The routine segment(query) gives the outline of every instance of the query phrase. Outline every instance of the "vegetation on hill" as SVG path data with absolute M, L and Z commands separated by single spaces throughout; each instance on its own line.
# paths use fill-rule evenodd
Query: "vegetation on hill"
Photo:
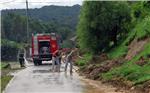
M 18 9 L 2 10 L 2 29 L 1 33 L 2 39 L 2 46 L 1 44 L 2 52 L 2 60 L 13 60 L 17 58 L 15 57 L 19 48 L 18 45 L 25 45 L 23 44 L 28 42 L 27 41 L 31 42 L 31 38 L 32 34 L 41 33 L 49 33 L 54 32 L 61 36 L 61 38 L 64 42 L 62 46 L 65 47 L 72 47 L 72 43 L 68 42 L 71 37 L 75 35 L 75 30 L 78 19 L 78 15 L 80 10 L 80 6 L 79 5 L 75 5 L 73 6 L 47 6 L 37 9 L 29 9 L 29 38 L 27 38 L 27 18 L 25 14 L 25 9 Z M 11 54 L 10 52 L 11 49 Z
M 65 26 L 66 28 L 66 26 L 70 28 L 71 29 L 75 30 L 77 22 L 78 22 L 78 17 L 80 9 L 80 5 L 68 6 L 58 6 L 52 5 L 50 6 L 45 6 L 41 8 L 30 9 L 28 10 L 29 16 L 32 19 L 38 20 L 46 22 L 50 22 L 56 24 L 55 26 L 57 27 L 60 26 Z M 24 9 L 11 9 L 9 10 L 2 10 L 2 16 L 5 16 L 10 13 L 13 13 L 26 16 L 26 10 Z
M 81 10 L 81 12 L 77 34 L 78 34 L 78 42 L 81 49 L 88 49 L 87 53 L 86 50 L 84 55 L 86 55 L 89 51 L 91 52 L 95 51 L 97 52 L 93 55 L 94 54 L 88 54 L 92 57 L 89 58 L 89 56 L 85 56 L 77 61 L 77 65 L 80 65 L 81 69 L 80 69 L 82 73 L 88 77 L 94 79 L 100 79 L 110 82 L 108 81 L 116 82 L 117 85 L 119 81 L 120 83 L 126 85 L 130 88 L 134 86 L 136 87 L 140 86 L 140 87 L 144 93 L 149 93 L 148 87 L 150 84 L 150 67 L 149 69 L 150 63 L 150 9 L 150 5 L 149 1 L 133 2 L 113 2 L 115 3 L 109 2 L 87 2 L 85 1 Z M 117 40 L 117 44 L 115 45 L 113 39 L 109 39 L 108 37 L 111 37 L 111 34 L 102 34 L 104 33 L 108 33 L 112 31 L 113 33 L 113 25 L 110 25 L 112 21 L 116 26 L 119 22 L 124 21 L 122 22 L 126 24 L 122 24 L 121 23 L 120 28 L 124 27 L 122 28 L 124 29 L 114 29 L 120 32 L 116 34 Z M 111 15 L 109 19 L 113 18 L 113 15 L 116 16 L 124 15 L 126 17 L 121 17 L 115 20 L 107 20 L 107 18 L 110 12 Z M 125 8 L 113 8 L 113 6 L 120 5 Z M 84 23 L 86 27 L 84 27 L 80 26 L 81 23 Z M 96 20 L 99 24 L 96 23 L 96 26 L 91 23 L 95 22 Z M 96 19 L 94 19 L 98 17 L 96 16 L 100 16 L 100 18 L 105 20 Z M 124 14 L 120 14 L 116 11 L 122 11 L 120 12 Z M 95 9 L 95 11 L 90 11 L 90 9 Z M 95 38 L 93 37 L 98 36 L 100 37 Z M 129 8 L 130 11 L 126 12 Z M 100 49 L 96 51 L 96 48 Z M 108 9 L 107 8 L 107 7 L 112 7 Z M 87 60 L 85 62 L 85 59 L 89 59 Z M 121 21 L 116 21 L 116 20 L 120 20 Z M 103 14 L 103 16 L 99 15 Z M 99 31 L 99 33 L 95 32 Z M 101 52 L 99 55 L 99 51 Z M 140 92 L 139 90 L 137 93 Z M 123 18 L 123 20 L 120 19 Z M 98 9 L 96 8 L 99 7 Z M 111 12 L 114 11 L 116 12 Z M 104 25 L 102 24 L 105 23 Z M 104 41 L 103 43 L 101 42 Z
M 78 43 L 82 49 L 86 49 L 95 54 L 105 52 L 103 51 L 108 51 L 111 47 L 117 45 L 118 41 L 124 37 L 126 36 L 128 24 L 129 23 L 131 18 L 130 15 L 130 9 L 126 2 L 94 2 L 90 1 L 88 2 L 84 2 L 81 10 L 80 19 L 78 26 L 77 33 L 79 43 L 78 41 Z M 89 43 L 90 41 L 90 45 Z

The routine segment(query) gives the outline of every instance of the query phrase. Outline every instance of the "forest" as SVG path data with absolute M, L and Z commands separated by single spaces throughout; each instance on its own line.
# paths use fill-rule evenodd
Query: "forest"
M 27 23 L 26 10 L 24 9 L 18 9 L 2 10 L 1 12 L 2 18 L 2 29 L 1 33 L 2 39 L 2 60 L 16 60 L 16 54 L 18 49 L 23 48 L 23 46 L 27 46 L 27 42 L 31 42 L 31 38 L 32 34 L 43 33 L 49 33 L 54 32 L 61 36 L 62 41 L 63 39 L 63 43 L 62 47 L 71 47 L 73 46 L 69 43 L 69 39 L 75 36 L 77 21 L 78 23 L 78 17 L 80 10 L 80 6 L 78 5 L 70 6 L 56 6 L 52 5 L 50 6 L 45 6 L 41 8 L 37 9 L 37 8 L 28 10 L 29 20 L 29 38 L 27 38 Z M 12 50 L 11 53 L 7 53 L 9 52 L 5 50 Z M 11 58 L 6 58 L 9 57 Z

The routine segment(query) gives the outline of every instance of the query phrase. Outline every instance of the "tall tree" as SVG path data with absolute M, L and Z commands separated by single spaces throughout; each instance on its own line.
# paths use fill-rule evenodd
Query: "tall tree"
M 97 53 L 105 51 L 109 46 L 110 48 L 110 42 L 114 42 L 115 45 L 119 36 L 121 37 L 123 32 L 127 30 L 126 29 L 125 26 L 128 21 L 130 21 L 130 10 L 126 2 L 111 2 L 93 1 L 85 1 L 83 4 L 81 11 L 80 18 L 77 29 L 78 41 L 81 48 L 83 49 L 85 48 L 94 53 Z

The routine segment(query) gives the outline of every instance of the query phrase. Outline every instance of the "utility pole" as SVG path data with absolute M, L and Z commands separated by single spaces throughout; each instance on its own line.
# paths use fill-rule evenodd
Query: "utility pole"
M 26 40 L 27 46 L 25 48 L 25 52 L 26 58 L 29 57 L 29 22 L 28 9 L 28 0 L 26 0 L 26 11 L 27 23 L 26 25 L 27 29 L 27 42 Z
M 28 10 L 28 0 L 26 0 L 26 10 L 27 22 L 26 26 L 27 28 L 27 45 L 29 42 L 28 43 L 29 39 L 28 41 L 29 37 L 29 23 Z

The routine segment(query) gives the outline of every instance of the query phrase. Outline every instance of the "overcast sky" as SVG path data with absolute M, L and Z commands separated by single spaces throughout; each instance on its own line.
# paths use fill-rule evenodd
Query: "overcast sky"
M 43 6 L 49 5 L 53 5 L 66 6 L 71 6 L 77 4 L 81 5 L 83 0 L 28 0 L 29 4 L 29 8 L 39 8 Z M 25 4 L 26 0 L 0 0 L 0 10 L 5 9 L 19 9 L 26 8 Z

